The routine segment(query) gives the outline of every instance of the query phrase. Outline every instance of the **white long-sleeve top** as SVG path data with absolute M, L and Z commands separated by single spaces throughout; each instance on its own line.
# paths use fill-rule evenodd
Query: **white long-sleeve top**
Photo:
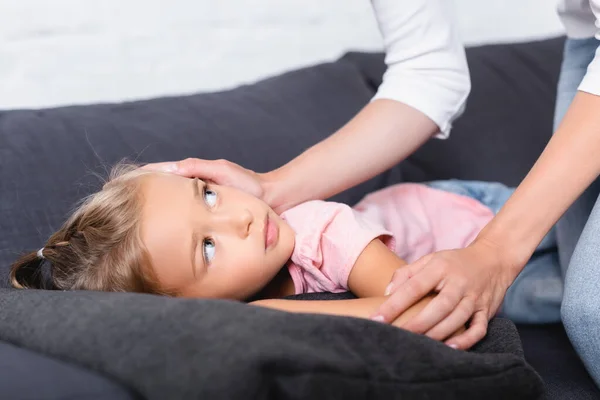
M 463 46 L 448 10 L 447 0 L 371 0 L 383 39 L 386 53 L 385 61 L 387 66 L 383 81 L 373 99 L 392 99 L 408 105 L 420 111 L 436 123 L 440 131 L 437 136 L 443 138 L 448 136 L 452 123 L 463 111 L 470 88 L 469 72 Z M 559 0 L 558 9 L 568 36 L 575 38 L 596 37 L 600 40 L 600 0 Z M 600 96 L 600 50 L 598 50 L 579 89 Z
M 566 31 L 568 37 L 575 38 L 586 38 L 595 37 L 600 40 L 600 0 L 559 0 L 558 11 Z M 594 60 L 589 65 L 586 75 L 580 85 L 579 90 L 596 95 L 600 95 L 600 48 L 596 53 Z
M 408 105 L 420 111 L 436 123 L 440 130 L 438 137 L 444 138 L 448 136 L 453 120 L 462 113 L 470 90 L 470 78 L 463 45 L 448 14 L 444 0 L 371 0 L 384 43 L 387 69 L 374 99 L 392 99 Z

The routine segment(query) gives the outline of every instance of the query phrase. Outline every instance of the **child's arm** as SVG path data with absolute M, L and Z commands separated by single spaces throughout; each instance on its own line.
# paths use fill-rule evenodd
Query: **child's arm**
M 395 271 L 408 264 L 390 250 L 381 240 L 375 239 L 369 243 L 358 258 L 348 278 L 348 285 L 350 289 L 360 299 L 344 300 L 298 300 L 268 299 L 256 301 L 249 304 L 282 310 L 287 312 L 324 314 L 355 317 L 368 319 L 386 299 L 383 294 Z M 433 299 L 434 295 L 429 295 L 417 302 L 393 321 L 393 325 L 400 327 L 420 311 Z M 465 328 L 461 328 L 451 336 L 462 332 Z
M 385 289 L 392 279 L 393 274 L 398 269 L 408 264 L 390 250 L 381 240 L 375 239 L 368 244 L 359 256 L 348 277 L 348 287 L 356 296 L 362 298 L 383 296 Z
M 300 313 L 324 314 L 362 318 L 368 319 L 384 301 L 387 298 L 382 296 L 376 297 L 347 300 L 299 300 L 269 299 L 256 301 L 249 304 L 271 308 L 289 312 Z M 403 323 L 407 321 L 421 310 L 432 300 L 433 296 L 427 296 L 418 302 L 402 314 L 391 323 L 395 326 L 402 327 Z M 454 334 L 464 331 L 463 328 Z

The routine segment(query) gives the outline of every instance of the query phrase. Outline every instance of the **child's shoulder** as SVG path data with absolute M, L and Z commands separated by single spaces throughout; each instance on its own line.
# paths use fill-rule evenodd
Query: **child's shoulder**
M 306 221 L 315 218 L 321 218 L 332 215 L 346 209 L 351 209 L 350 206 L 343 203 L 319 200 L 312 200 L 300 204 L 285 211 L 280 215 L 284 220 L 299 219 Z
M 397 184 L 391 185 L 365 195 L 359 202 L 357 206 L 366 202 L 370 202 L 374 201 L 378 203 L 387 199 L 397 199 L 401 196 L 404 196 L 412 194 L 421 194 L 430 190 L 430 189 L 426 184 L 420 183 L 399 183 Z

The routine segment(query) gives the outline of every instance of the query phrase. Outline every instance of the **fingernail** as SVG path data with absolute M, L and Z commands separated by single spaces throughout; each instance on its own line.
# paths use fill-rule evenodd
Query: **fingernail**
M 383 323 L 384 321 L 384 317 L 381 315 L 377 315 L 372 317 L 371 316 L 371 320 L 375 321 L 376 322 Z
M 384 294 L 384 296 L 386 296 L 390 294 L 392 292 L 393 288 L 393 283 L 390 283 L 386 288 Z
M 450 347 L 454 349 L 456 349 L 459 347 L 455 344 L 449 344 L 448 347 Z
M 171 164 L 167 164 L 164 168 L 165 172 L 171 172 L 169 173 L 176 172 L 178 168 L 176 163 L 169 163 Z

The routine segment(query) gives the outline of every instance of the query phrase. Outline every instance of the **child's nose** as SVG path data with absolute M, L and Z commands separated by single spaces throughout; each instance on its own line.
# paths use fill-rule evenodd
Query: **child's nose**
M 250 227 L 253 221 L 253 215 L 249 210 L 245 209 L 231 211 L 220 214 L 220 221 L 218 221 L 222 228 L 228 230 L 233 230 L 234 233 L 242 238 L 246 238 L 250 232 Z

